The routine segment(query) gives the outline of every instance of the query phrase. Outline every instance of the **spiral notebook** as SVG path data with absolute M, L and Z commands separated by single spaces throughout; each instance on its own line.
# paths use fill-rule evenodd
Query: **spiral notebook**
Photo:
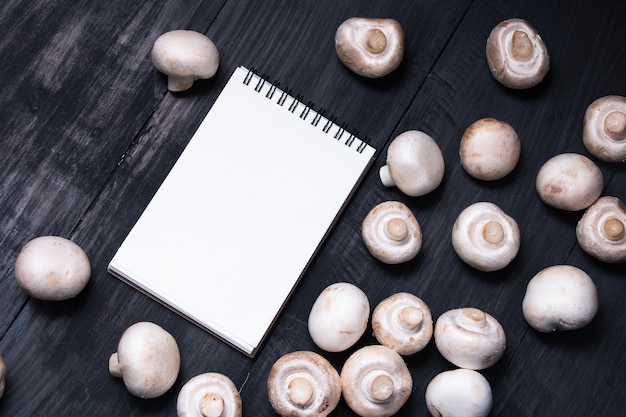
M 244 67 L 238 66 L 170 172 L 110 262 L 108 268 L 110 272 L 246 354 L 252 358 L 268 334 L 275 320 L 372 161 L 376 150 L 357 137 L 289 92 Z

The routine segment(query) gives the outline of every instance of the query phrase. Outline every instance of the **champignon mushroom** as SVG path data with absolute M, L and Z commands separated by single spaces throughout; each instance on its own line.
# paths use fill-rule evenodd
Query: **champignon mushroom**
M 370 311 L 370 305 L 366 294 L 355 285 L 347 282 L 340 282 L 329 285 L 321 292 L 315 301 L 310 312 L 308 320 L 308 329 L 311 337 L 315 344 L 322 349 L 329 352 L 340 352 L 346 350 L 357 342 L 365 332 L 368 323 Z
M 29 241 L 21 250 L 16 259 L 14 270 L 17 283 L 27 294 L 38 299 L 52 301 L 59 301 L 75 297 L 82 291 L 89 281 L 91 274 L 91 266 L 87 255 L 79 245 L 65 238 L 58 236 L 40 236 Z
M 176 380 L 180 369 L 180 355 L 178 346 L 173 336 L 161 327 L 151 322 L 138 322 L 126 329 L 119 340 L 117 352 L 112 354 L 109 359 L 109 372 L 115 377 L 121 378 L 130 393 L 141 398 L 154 398 L 163 394 L 171 388 Z
M 597 290 L 593 281 L 587 273 L 576 267 L 569 265 L 553 265 L 542 270 L 529 281 L 522 304 L 523 315 L 530 326 L 539 331 L 546 333 L 558 330 L 573 330 L 581 328 L 589 324 L 596 315 L 599 305 Z
M 550 58 L 546 46 L 535 28 L 528 22 L 522 19 L 516 18 L 503 21 L 494 27 L 487 40 L 486 47 L 486 56 L 489 67 L 494 78 L 505 86 L 514 89 L 526 89 L 537 85 L 542 82 L 550 67 Z
M 419 253 L 422 243 L 422 235 L 419 223 L 409 208 L 403 203 L 396 201 L 389 201 L 378 204 L 370 211 L 363 221 L 361 230 L 362 238 L 369 252 L 377 259 L 388 264 L 396 264 L 406 262 L 412 259 Z
M 417 130 L 412 130 L 399 134 L 388 146 L 386 164 L 380 168 L 379 175 L 384 186 L 389 187 L 396 186 L 406 195 L 414 197 L 426 194 L 437 188 L 443 179 L 445 168 L 445 164 L 442 152 L 433 138 L 425 133 Z
M 465 171 L 473 177 L 480 180 L 497 180 L 509 174 L 516 166 L 519 160 L 521 151 L 521 145 L 518 135 L 512 126 L 505 122 L 492 118 L 483 118 L 473 123 L 465 130 L 460 143 L 460 162 Z
M 626 261 L 626 206 L 619 198 L 610 196 L 605 196 L 600 198 L 587 209 L 582 217 L 577 224 L 576 231 L 578 243 L 585 252 L 606 263 L 620 263 Z
M 603 178 L 602 173 L 596 164 L 590 159 L 583 155 L 575 153 L 562 153 L 551 158 L 542 165 L 536 177 L 536 188 L 540 197 L 546 204 L 562 210 L 575 211 L 586 209 L 601 195 L 603 187 Z
M 338 57 L 345 66 L 357 74 L 369 78 L 377 78 L 385 76 L 395 70 L 400 64 L 404 55 L 404 33 L 400 24 L 395 19 L 382 19 L 354 17 L 346 20 L 337 28 L 335 36 L 335 46 Z
M 506 345 L 506 339 L 504 331 L 500 323 L 492 316 L 477 308 L 470 307 L 450 310 L 443 313 L 435 323 L 434 335 L 435 345 L 444 358 L 458 367 L 476 370 L 488 368 L 497 362 L 503 355 Z
M 339 374 L 329 361 L 317 353 L 310 351 L 297 351 L 283 355 L 273 365 L 268 376 L 267 387 L 269 401 L 275 411 L 282 416 L 297 417 L 325 417 L 335 409 L 341 397 L 341 383 Z
M 426 388 L 425 396 L 427 407 L 433 417 L 485 417 L 489 414 L 493 402 L 491 386 L 485 377 L 475 370 L 461 368 L 442 372 L 435 376 L 429 383 Z
M 1 399 L 3 395 L 5 390 L 6 377 L 7 371 L 6 363 L 3 357 L 0 354 L 0 397 Z
M 177 417 L 241 417 L 242 413 L 242 403 L 240 395 L 232 380 L 225 375 L 214 372 L 208 372 L 196 376 L 190 379 L 182 388 L 179 393 L 177 400 Z
M 361 348 L 351 354 L 345 362 L 340 375 L 344 399 L 350 408 L 361 417 L 385 417 L 392 416 L 405 404 L 412 390 L 412 377 L 402 357 L 394 350 L 382 345 L 370 345 Z
M 164 33 L 157 38 L 151 51 L 151 59 L 156 69 L 168 76 L 168 90 L 175 92 L 185 91 L 190 88 L 197 79 L 207 79 L 213 77 L 217 71 L 219 64 L 219 53 L 214 43 L 205 35 L 195 31 L 187 30 L 175 30 Z
M 374 335 L 379 343 L 392 349 L 402 355 L 411 355 L 423 349 L 431 341 L 433 330 L 433 323 L 430 309 L 424 301 L 411 293 L 400 292 L 392 295 L 381 301 L 374 310 L 372 316 L 372 326 Z
M 585 114 L 583 128 L 583 142 L 588 151 L 599 159 L 609 162 L 624 162 L 626 159 L 626 97 L 613 95 L 603 97 L 599 98 L 589 105 Z
M 499 270 L 507 266 L 517 255 L 520 245 L 520 232 L 516 221 L 495 204 L 490 202 L 477 202 L 464 209 L 458 216 L 453 226 L 452 235 L 452 243 L 455 251 L 462 260 L 476 269 L 487 272 Z

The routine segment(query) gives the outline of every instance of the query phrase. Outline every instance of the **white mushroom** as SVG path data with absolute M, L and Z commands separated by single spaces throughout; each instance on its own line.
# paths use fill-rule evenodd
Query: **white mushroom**
M 365 293 L 355 285 L 347 282 L 338 282 L 327 287 L 319 294 L 312 307 L 308 320 L 308 329 L 311 337 L 315 344 L 322 349 L 329 352 L 340 352 L 346 350 L 357 342 L 365 332 L 369 320 L 370 308 L 369 302 Z
M 389 201 L 378 204 L 370 211 L 363 221 L 361 230 L 362 238 L 369 252 L 377 259 L 388 264 L 396 264 L 406 262 L 414 258 L 420 251 L 422 244 L 422 235 L 419 223 L 409 208 L 403 203 L 396 201 Z
M 518 135 L 512 126 L 505 122 L 492 118 L 483 118 L 473 123 L 465 130 L 460 143 L 460 162 L 465 171 L 473 177 L 480 180 L 497 180 L 509 174 L 516 166 L 519 160 L 521 151 L 521 145 Z
M 603 178 L 602 173 L 596 164 L 590 159 L 583 155 L 575 153 L 562 153 L 551 158 L 542 165 L 536 177 L 536 189 L 540 197 L 546 204 L 559 209 L 571 211 L 576 211 L 585 209 L 595 202 L 602 192 L 603 186 Z
M 269 401 L 275 411 L 282 416 L 297 417 L 324 417 L 330 414 L 336 407 L 341 397 L 341 383 L 339 374 L 329 361 L 317 353 L 310 351 L 296 351 L 284 355 L 275 362 L 270 371 L 267 382 L 267 388 Z
M 379 175 L 384 186 L 389 187 L 396 186 L 406 195 L 414 197 L 426 194 L 437 188 L 443 179 L 445 168 L 445 164 L 442 152 L 433 138 L 425 133 L 417 130 L 412 130 L 399 134 L 388 146 L 386 164 L 380 168 Z
M 435 323 L 434 335 L 435 345 L 444 358 L 458 367 L 476 370 L 488 368 L 497 362 L 503 355 L 506 345 L 506 339 L 504 331 L 500 323 L 492 316 L 476 308 L 460 308 L 444 312 Z
M 490 202 L 477 202 L 464 209 L 458 216 L 453 226 L 452 235 L 452 243 L 455 251 L 462 260 L 476 269 L 487 272 L 499 270 L 507 266 L 517 255 L 520 245 L 520 232 L 516 221 L 495 204 Z
M 585 114 L 583 128 L 583 142 L 588 151 L 599 159 L 609 162 L 624 162 L 626 159 L 626 97 L 613 95 L 603 97 L 599 98 L 589 105 Z
M 156 69 L 168 76 L 168 90 L 175 92 L 185 91 L 190 88 L 197 79 L 207 79 L 213 77 L 217 71 L 219 64 L 219 54 L 215 45 L 208 37 L 198 32 L 187 30 L 174 30 L 165 33 L 158 37 L 154 43 L 151 53 L 152 62 Z
M 117 352 L 112 354 L 109 359 L 109 370 L 112 375 L 122 379 L 129 392 L 140 398 L 154 398 L 163 394 L 171 388 L 176 380 L 180 369 L 180 355 L 178 346 L 173 336 L 156 324 L 149 322 L 138 322 L 127 328 L 120 339 Z
M 456 369 L 439 373 L 429 383 L 426 388 L 425 396 L 427 407 L 433 417 L 488 417 L 493 402 L 491 386 L 485 377 L 477 371 L 468 369 Z
M 379 343 L 392 349 L 402 355 L 411 355 L 423 349 L 431 341 L 433 330 L 433 323 L 430 309 L 424 301 L 415 295 L 405 292 L 399 292 L 388 297 L 380 302 L 373 311 L 372 318 L 372 326 L 374 335 Z
M 576 231 L 578 243 L 585 252 L 606 263 L 620 263 L 626 261 L 626 206 L 619 198 L 610 196 L 605 196 L 600 198 L 587 209 L 582 217 L 577 224 Z
M 1 399 L 3 395 L 5 390 L 5 386 L 6 380 L 7 370 L 6 363 L 3 357 L 0 354 L 0 397 Z
M 503 21 L 494 27 L 487 40 L 486 47 L 486 58 L 493 77 L 506 87 L 516 89 L 527 89 L 540 83 L 548 72 L 550 65 L 550 58 L 546 46 L 535 28 L 529 23 L 522 19 L 515 18 Z
M 28 242 L 21 250 L 16 260 L 14 271 L 18 285 L 29 295 L 41 300 L 58 301 L 75 297 L 82 291 L 89 281 L 91 274 L 91 266 L 87 255 L 79 245 L 65 238 L 58 236 L 40 236 Z
M 359 349 L 349 356 L 345 362 L 340 375 L 344 399 L 350 408 L 361 417 L 386 417 L 394 415 L 405 404 L 412 390 L 412 378 L 407 366 L 400 355 L 392 349 L 381 345 L 370 345 Z
M 335 36 L 335 46 L 338 57 L 345 66 L 357 74 L 369 78 L 378 78 L 386 75 L 395 70 L 401 64 L 404 54 L 404 33 L 400 24 L 395 19 L 382 19 L 354 17 L 346 20 L 338 27 Z
M 195 376 L 188 381 L 182 388 L 179 393 L 177 400 L 177 417 L 242 417 L 242 403 L 240 395 L 236 387 L 230 378 L 222 374 L 213 372 L 209 372 Z
M 573 330 L 581 328 L 589 324 L 596 315 L 599 305 L 597 290 L 593 281 L 587 273 L 576 267 L 568 265 L 556 265 L 540 270 L 529 282 L 522 304 L 523 315 L 530 326 L 539 331 L 546 333 L 558 330 Z

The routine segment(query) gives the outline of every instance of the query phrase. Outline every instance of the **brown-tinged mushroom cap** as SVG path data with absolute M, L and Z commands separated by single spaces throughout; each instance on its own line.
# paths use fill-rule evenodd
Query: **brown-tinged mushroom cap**
M 433 330 L 433 323 L 430 309 L 423 300 L 412 294 L 405 292 L 399 292 L 388 297 L 380 302 L 374 310 L 372 316 L 372 326 L 374 334 L 379 343 L 392 349 L 402 355 L 411 355 L 423 349 L 431 341 Z
M 492 316 L 476 308 L 460 308 L 447 311 L 440 315 L 435 324 L 434 339 L 437 348 L 444 358 L 458 367 L 476 370 L 488 368 L 497 362 L 503 354 L 506 346 L 506 339 L 504 331 L 500 323 Z
M 338 57 L 345 66 L 357 74 L 369 78 L 377 78 L 385 76 L 396 69 L 400 64 L 404 55 L 404 33 L 400 24 L 395 19 L 382 19 L 354 17 L 346 20 L 338 27 L 335 36 L 335 46 Z
M 230 378 L 222 374 L 213 372 L 208 372 L 194 377 L 185 384 L 180 391 L 177 400 L 177 417 L 241 417 L 242 413 L 242 403 L 240 395 L 236 387 Z
M 585 114 L 583 128 L 583 142 L 588 151 L 599 159 L 609 162 L 624 162 L 626 159 L 626 97 L 613 95 L 603 97 L 599 98 L 589 105 Z
M 412 390 L 412 377 L 402 357 L 394 350 L 382 345 L 370 345 L 359 349 L 349 356 L 345 362 L 340 375 L 344 399 L 350 408 L 361 417 L 385 417 L 392 416 L 405 404 Z
M 395 264 L 406 262 L 412 259 L 419 253 L 422 243 L 422 236 L 421 229 L 417 220 L 409 208 L 403 203 L 396 201 L 388 201 L 379 204 L 370 211 L 363 221 L 361 231 L 363 240 L 369 252 L 376 258 L 384 263 Z
M 483 375 L 474 370 L 460 368 L 439 373 L 427 385 L 425 396 L 427 407 L 433 417 L 487 417 L 493 404 L 491 385 Z
M 484 118 L 473 123 L 465 130 L 460 143 L 460 161 L 462 166 L 471 176 L 480 180 L 497 180 L 509 174 L 516 166 L 519 160 L 521 151 L 521 145 L 518 135 L 512 126 L 505 122 L 492 118 Z
M 5 388 L 7 370 L 6 363 L 3 357 L 0 354 L 0 399 L 3 396 Z
M 600 197 L 603 187 L 603 176 L 598 166 L 590 159 L 583 155 L 575 153 L 563 153 L 554 156 L 544 163 L 538 172 L 536 179 L 536 189 L 542 201 L 551 206 L 562 210 L 575 211 L 586 209 Z
M 578 243 L 585 252 L 606 263 L 620 263 L 626 261 L 626 206 L 619 198 L 610 196 L 605 196 L 600 198 L 587 209 L 577 225 L 576 231 Z
M 282 356 L 274 363 L 270 371 L 267 382 L 267 388 L 269 401 L 275 411 L 282 416 L 297 417 L 325 417 L 335 409 L 341 397 L 341 381 L 338 373 L 330 362 L 317 353 L 310 351 L 295 351 Z
M 550 67 L 550 58 L 546 46 L 536 30 L 531 24 L 522 19 L 515 18 L 503 21 L 494 27 L 487 40 L 486 47 L 486 55 L 488 64 L 494 78 L 507 87 L 515 89 L 524 89 L 532 87 L 540 83 L 544 78 Z

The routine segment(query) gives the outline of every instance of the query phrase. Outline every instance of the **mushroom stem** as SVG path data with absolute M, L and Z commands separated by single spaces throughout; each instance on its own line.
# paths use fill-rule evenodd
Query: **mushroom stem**
M 626 114 L 620 111 L 613 111 L 607 115 L 604 122 L 606 133 L 613 139 L 618 140 L 622 140 L 626 138 Z
M 115 377 L 120 378 L 122 377 L 121 367 L 118 358 L 117 352 L 111 355 L 109 359 L 109 370 L 111 375 Z
M 203 417 L 220 417 L 224 410 L 224 401 L 222 397 L 218 394 L 214 393 L 206 393 L 202 398 L 200 404 L 200 412 Z
M 380 402 L 384 402 L 391 398 L 394 392 L 394 384 L 392 379 L 388 375 L 382 374 L 373 378 L 369 390 L 370 394 L 374 400 Z
M 511 50 L 513 58 L 519 61 L 528 61 L 532 57 L 533 51 L 533 46 L 531 41 L 527 33 L 523 31 L 519 30 L 515 30 L 513 34 L 512 41 L 512 50 Z
M 399 322 L 402 327 L 407 330 L 416 330 L 423 320 L 424 314 L 422 310 L 416 307 L 408 306 L 403 308 L 400 312 L 399 318 Z
M 387 39 L 383 31 L 377 28 L 372 28 L 369 32 L 367 40 L 367 47 L 368 51 L 376 54 L 380 53 L 386 49 L 387 43 Z
M 407 223 L 403 219 L 395 217 L 391 219 L 386 223 L 384 231 L 385 235 L 390 239 L 394 241 L 401 241 L 405 239 L 408 235 L 409 229 Z
M 287 395 L 289 399 L 293 404 L 298 406 L 303 407 L 309 404 L 313 398 L 314 391 L 310 381 L 302 377 L 298 377 L 289 382 L 287 391 Z
M 196 79 L 196 77 L 192 76 L 184 76 L 168 75 L 168 90 L 175 92 L 179 92 L 187 90 L 191 87 Z
M 615 241 L 619 241 L 625 236 L 626 232 L 626 227 L 620 219 L 616 217 L 610 217 L 603 223 L 602 230 L 603 234 L 610 240 Z
M 499 222 L 491 220 L 486 223 L 483 227 L 482 232 L 483 238 L 488 244 L 493 245 L 497 245 L 501 243 L 504 239 L 504 230 L 502 226 Z
M 396 185 L 396 184 L 392 176 L 388 165 L 383 165 L 379 170 L 379 174 L 382 184 L 386 187 L 392 187 Z
M 477 327 L 483 327 L 487 325 L 486 314 L 482 310 L 475 308 L 472 307 L 468 308 L 464 308 L 462 317 L 466 319 L 465 322 L 469 325 Z

